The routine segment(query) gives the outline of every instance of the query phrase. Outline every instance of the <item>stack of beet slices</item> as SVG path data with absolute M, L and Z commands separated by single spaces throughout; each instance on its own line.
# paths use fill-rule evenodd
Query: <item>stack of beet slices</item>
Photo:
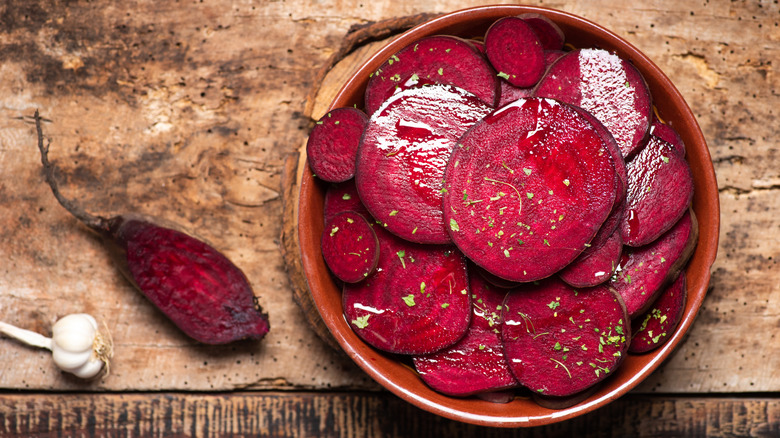
M 690 208 L 694 184 L 682 141 L 672 127 L 654 116 L 651 94 L 639 70 L 615 54 L 598 48 L 564 48 L 565 36 L 553 22 L 537 13 L 498 19 L 478 41 L 443 35 L 422 38 L 387 59 L 367 83 L 364 109 L 338 107 L 321 119 L 312 132 L 307 147 L 311 169 L 320 179 L 331 183 L 326 194 L 322 255 L 343 289 L 344 317 L 363 340 L 381 351 L 405 357 L 432 389 L 454 397 L 476 396 L 502 403 L 524 392 L 545 406 L 562 407 L 581 401 L 618 368 L 627 355 L 651 351 L 670 338 L 681 318 L 686 301 L 685 266 L 697 242 L 697 222 Z

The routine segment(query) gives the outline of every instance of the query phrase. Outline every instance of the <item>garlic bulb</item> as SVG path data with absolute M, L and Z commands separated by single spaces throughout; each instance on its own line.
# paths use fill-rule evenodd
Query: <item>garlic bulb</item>
M 61 369 L 84 379 L 88 379 L 98 376 L 103 369 L 108 370 L 109 359 L 112 355 L 112 345 L 110 337 L 99 332 L 96 319 L 89 314 L 70 314 L 57 321 L 52 328 L 53 334 L 51 339 L 30 331 L 22 329 L 0 322 L 0 332 L 30 345 L 51 350 L 54 362 Z

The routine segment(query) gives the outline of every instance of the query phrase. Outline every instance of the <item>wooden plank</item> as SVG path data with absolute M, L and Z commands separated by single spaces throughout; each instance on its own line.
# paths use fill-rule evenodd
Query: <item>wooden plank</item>
M 600 410 L 563 423 L 529 429 L 506 429 L 477 426 L 453 421 L 423 412 L 387 393 L 299 393 L 262 392 L 258 393 L 214 394 L 161 393 L 157 394 L 55 394 L 43 396 L 23 394 L 5 394 L 0 397 L 0 435 L 7 437 L 78 435 L 97 436 L 175 436 L 198 437 L 210 436 L 337 437 L 430 437 L 434 436 L 463 437 L 603 437 L 607 436 L 658 437 L 727 437 L 731 436 L 776 437 L 780 432 L 780 400 L 773 397 L 744 398 L 722 397 L 664 397 L 628 396 Z

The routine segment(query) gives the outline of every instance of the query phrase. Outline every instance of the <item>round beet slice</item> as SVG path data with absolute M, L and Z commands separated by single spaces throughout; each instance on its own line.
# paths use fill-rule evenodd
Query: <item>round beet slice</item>
M 368 211 L 389 231 L 407 240 L 419 243 L 439 244 L 450 243 L 450 238 L 444 224 L 442 209 L 442 180 L 446 163 L 457 140 L 466 130 L 493 110 L 473 95 L 462 89 L 448 85 L 434 84 L 404 90 L 396 94 L 371 116 L 358 152 L 356 179 L 357 190 Z
M 613 135 L 624 157 L 629 157 L 645 143 L 652 116 L 652 106 L 650 92 L 641 74 L 633 65 L 614 54 L 602 49 L 580 49 L 568 53 L 553 64 L 536 86 L 534 95 L 538 97 L 549 97 L 561 100 L 583 108 L 591 113 L 607 127 Z
M 385 61 L 370 78 L 365 93 L 365 110 L 371 116 L 384 102 L 409 80 L 453 85 L 467 90 L 489 106 L 494 106 L 498 100 L 499 86 L 498 78 L 486 59 L 476 47 L 466 40 L 454 36 L 438 35 L 423 38 L 405 47 Z
M 345 317 L 353 329 L 364 341 L 378 349 L 396 354 L 428 354 L 450 346 L 459 340 L 467 331 L 471 316 L 471 302 L 465 257 L 452 246 L 415 244 L 399 238 L 377 227 L 376 231 L 380 244 L 380 257 L 376 272 L 360 283 L 346 284 L 343 290 L 343 302 Z
M 630 321 L 620 296 L 605 285 L 582 289 L 574 289 L 555 277 L 531 284 L 507 294 L 503 309 L 502 338 L 506 357 L 510 367 L 520 384 L 542 395 L 560 397 L 576 394 L 592 386 L 605 378 L 616 369 L 626 356 L 630 339 Z
M 504 17 L 494 22 L 485 34 L 485 46 L 487 58 L 499 75 L 515 87 L 529 87 L 537 83 L 544 73 L 546 66 L 546 60 L 542 44 L 531 26 L 522 19 L 517 17 Z
M 547 17 L 543 15 L 535 13 L 526 13 L 516 16 L 529 24 L 536 34 L 545 50 L 560 50 L 564 48 L 565 37 L 564 33 L 557 24 Z
M 352 179 L 339 183 L 330 184 L 326 190 L 324 202 L 323 213 L 326 220 L 333 215 L 346 211 L 354 211 L 363 215 L 367 220 L 372 221 L 373 219 L 366 209 L 359 197 L 354 179 Z
M 654 136 L 658 137 L 672 145 L 675 150 L 683 156 L 686 154 L 686 150 L 684 142 L 677 131 L 669 125 L 662 122 L 658 118 L 654 117 L 649 133 Z
M 444 394 L 459 396 L 498 391 L 517 386 L 517 381 L 509 369 L 504 355 L 500 335 L 500 322 L 501 308 L 507 291 L 491 285 L 480 274 L 472 272 L 469 277 L 472 302 L 472 314 L 470 326 L 465 336 L 453 346 L 432 354 L 413 357 L 413 363 L 423 381 L 435 390 Z
M 495 112 L 477 124 L 460 139 L 447 165 L 443 201 L 444 220 L 453 241 L 466 256 L 492 274 L 510 281 L 526 282 L 544 278 L 558 271 L 575 259 L 592 239 L 612 210 L 616 194 L 615 168 L 604 141 L 593 126 L 571 106 L 551 99 L 521 99 Z
M 651 351 L 663 345 L 671 336 L 682 318 L 687 298 L 686 281 L 685 273 L 681 272 L 671 285 L 666 288 L 656 300 L 650 310 L 636 317 L 632 322 L 633 334 L 629 349 L 633 353 L 643 353 Z
M 333 109 L 320 119 L 310 133 L 307 143 L 307 157 L 311 168 L 315 175 L 324 181 L 335 182 L 342 182 L 354 177 L 355 170 L 355 158 L 362 134 L 368 120 L 366 115 L 361 111 L 352 107 Z
M 372 227 L 360 213 L 352 211 L 344 211 L 326 219 L 321 243 L 323 258 L 333 274 L 342 281 L 349 283 L 354 283 L 364 279 L 376 269 L 379 256 L 379 243 Z

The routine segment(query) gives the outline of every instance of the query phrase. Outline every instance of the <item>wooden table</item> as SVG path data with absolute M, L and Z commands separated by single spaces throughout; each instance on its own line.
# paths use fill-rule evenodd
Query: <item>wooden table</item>
M 105 3 L 29 1 L 0 3 L 0 157 L 2 164 L 0 227 L 0 320 L 49 335 L 54 320 L 75 311 L 93 314 L 112 331 L 115 353 L 110 375 L 87 383 L 58 372 L 47 353 L 0 338 L 0 436 L 118 435 L 419 436 L 578 436 L 595 435 L 692 436 L 780 436 L 780 240 L 780 156 L 778 151 L 780 99 L 780 10 L 777 1 L 686 2 L 677 0 L 527 2 L 573 13 L 606 26 L 644 51 L 673 81 L 692 107 L 707 138 L 718 178 L 722 214 L 719 252 L 706 301 L 687 340 L 655 374 L 624 398 L 603 409 L 565 423 L 534 430 L 499 430 L 461 424 L 425 413 L 387 393 L 323 339 L 295 279 L 290 277 L 291 180 L 298 164 L 296 155 L 333 88 L 367 51 L 362 37 L 382 38 L 422 17 L 478 4 L 465 0 L 399 1 L 139 1 Z M 188 339 L 127 283 L 111 263 L 99 240 L 57 204 L 42 177 L 32 115 L 40 110 L 63 192 L 95 213 L 108 215 L 131 211 L 159 216 L 195 230 L 243 268 L 273 326 L 265 340 L 209 348 Z M 344 41 L 356 44 L 357 52 L 346 56 Z

